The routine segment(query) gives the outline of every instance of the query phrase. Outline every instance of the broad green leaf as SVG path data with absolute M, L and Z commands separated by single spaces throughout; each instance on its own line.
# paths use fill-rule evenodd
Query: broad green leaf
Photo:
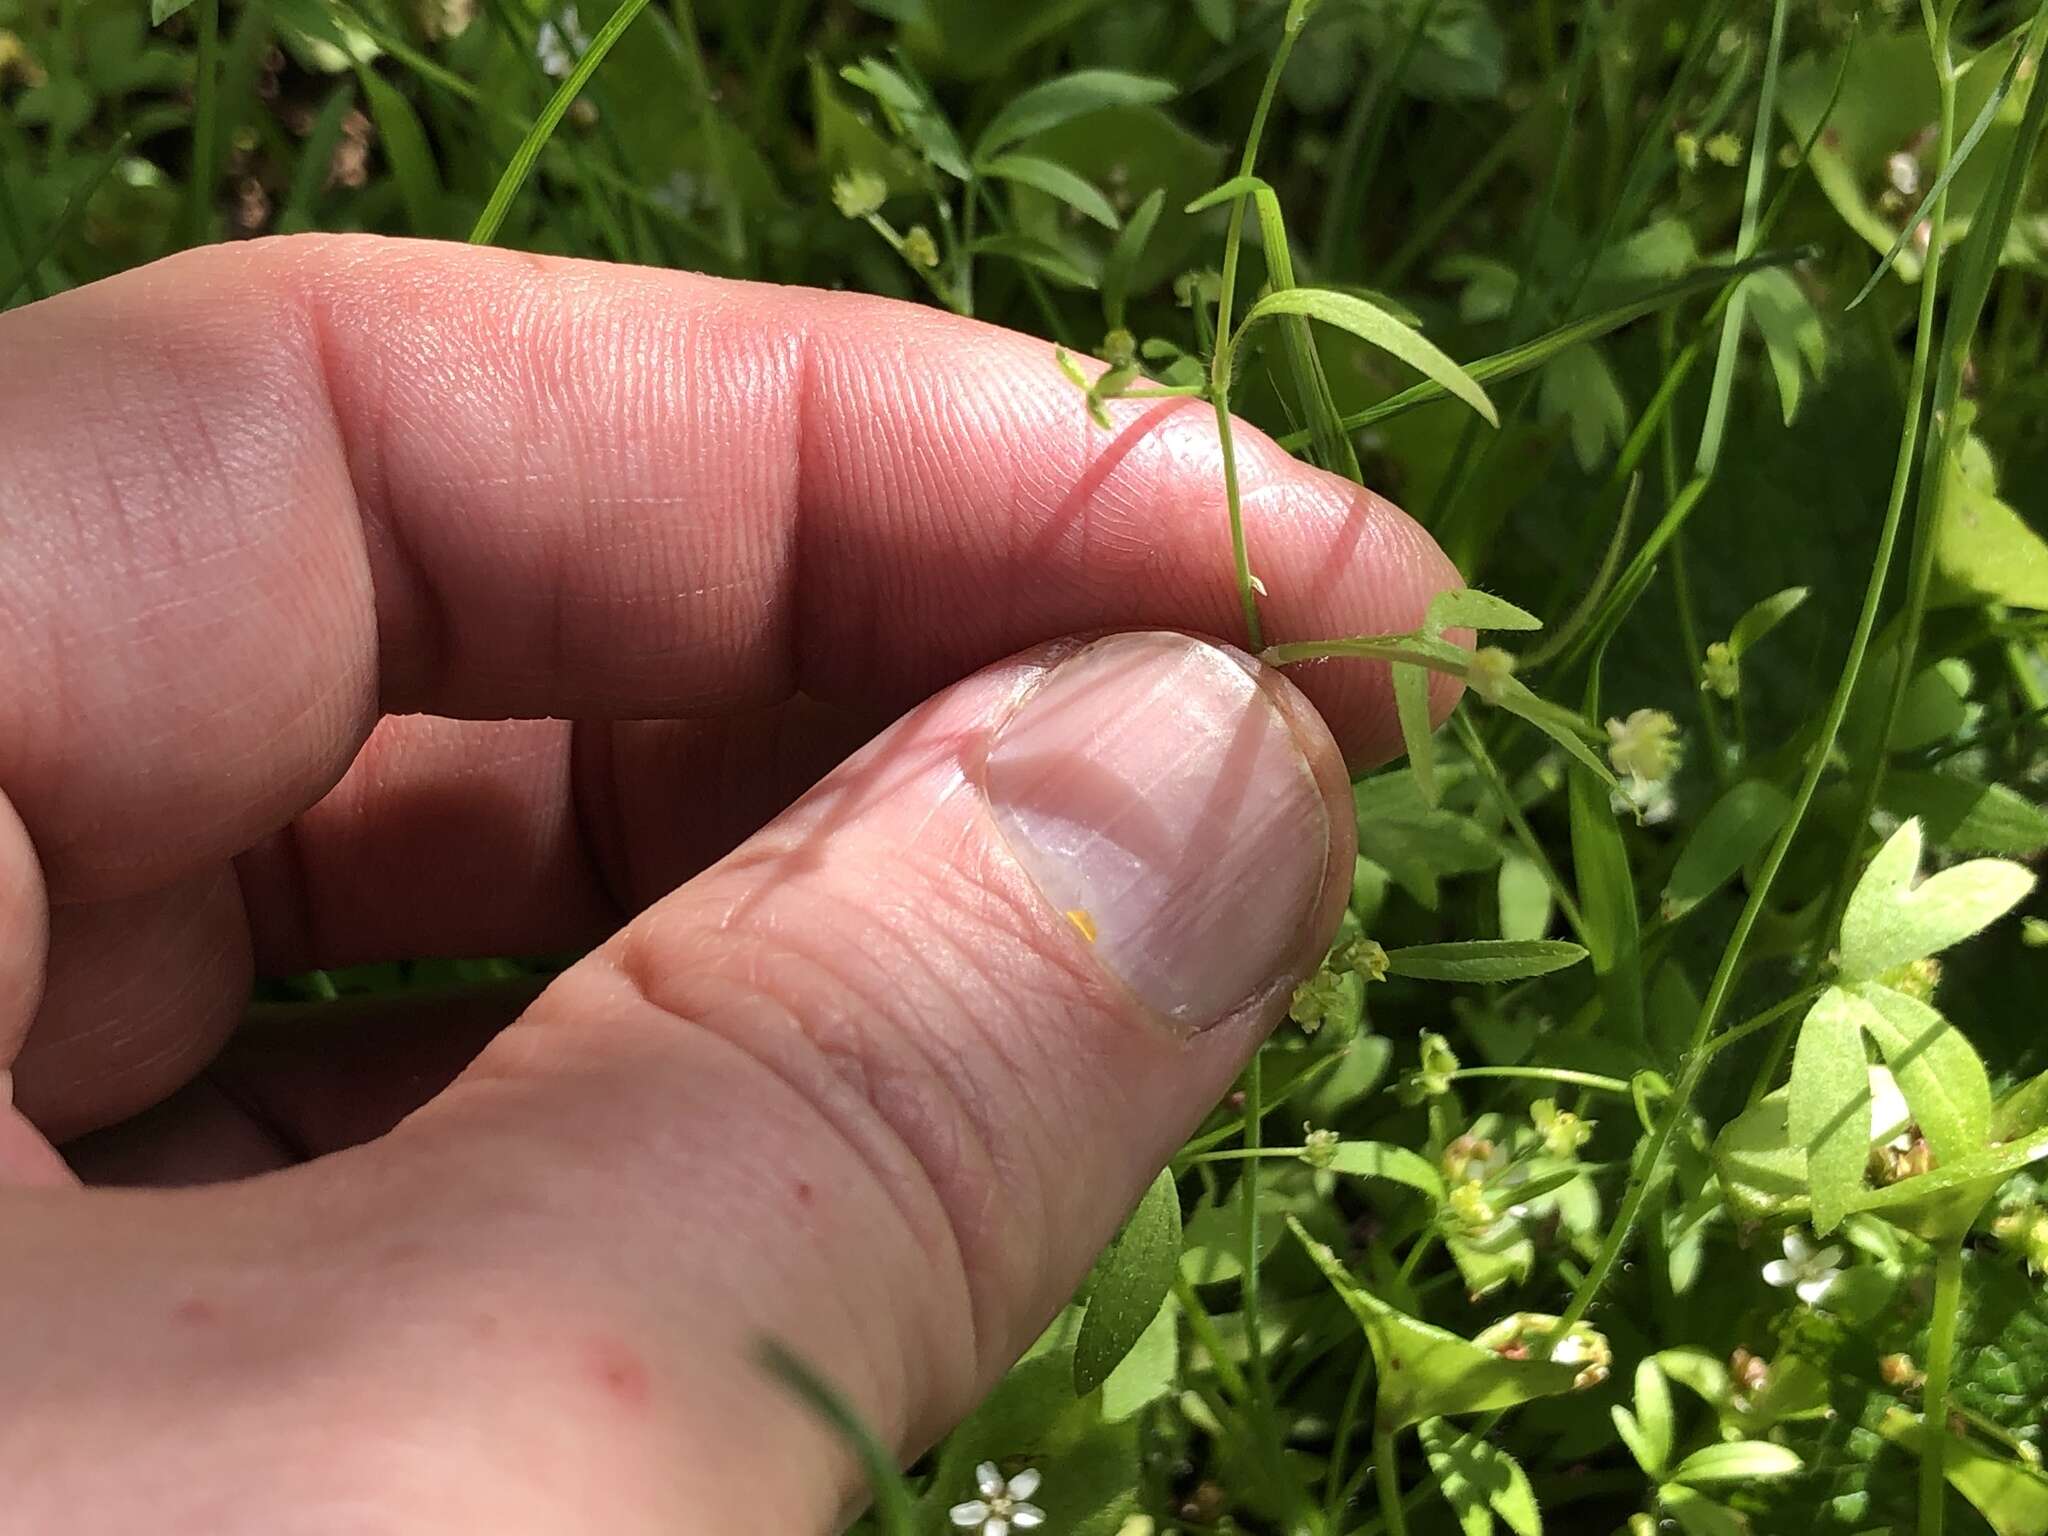
M 1820 377 L 1827 358 L 1827 339 L 1821 318 L 1793 275 L 1784 269 L 1771 269 L 1745 278 L 1742 287 L 1746 319 L 1760 333 L 1777 388 L 1784 423 L 1790 427 L 1799 409 L 1806 377 Z
M 1396 772 L 1358 781 L 1353 787 L 1359 849 L 1364 858 L 1380 868 L 1420 904 L 1433 910 L 1438 904 L 1440 880 L 1458 874 L 1492 869 L 1502 855 L 1499 841 L 1471 817 L 1427 803 L 1412 772 Z
M 1987 446 L 1973 433 L 1967 433 L 1944 464 L 1941 496 L 1935 521 L 1935 562 L 1942 581 L 1936 600 L 1974 604 L 1989 600 L 2039 611 L 2048 610 L 2048 545 L 2018 512 L 1998 495 L 1995 469 Z
M 1359 1286 L 1327 1246 L 1314 1240 L 1294 1217 L 1287 1218 L 1290 1229 L 1363 1328 L 1377 1368 L 1377 1425 L 1391 1432 L 1430 1418 L 1484 1412 L 1571 1390 L 1579 1368 L 1539 1358 L 1513 1359 L 1405 1314 Z
M 1950 1434 L 1943 1449 L 1942 1471 L 1946 1481 L 1980 1513 L 1996 1536 L 2048 1536 L 2048 1475 L 2011 1455 L 1995 1454 L 1972 1439 Z M 1925 1448 L 1927 1435 L 1925 1417 L 1896 1408 L 1881 1419 L 1878 1429 L 1885 1439 L 1920 1456 Z
M 911 142 L 934 166 L 961 181 L 972 180 L 972 172 L 954 130 L 927 95 L 890 65 L 872 56 L 841 69 L 842 78 L 873 95 Z
M 2029 858 L 2048 848 L 2048 812 L 2016 790 L 2002 784 L 1978 782 L 1955 774 L 1894 769 L 1886 775 L 1883 786 L 1884 808 L 1901 818 L 1916 817 L 1922 822 L 1929 842 L 1957 853 Z
M 1539 940 L 1548 932 L 1553 913 L 1554 894 L 1543 871 L 1534 860 L 1519 852 L 1510 852 L 1503 857 L 1497 880 L 1497 903 L 1502 937 L 1509 940 Z
M 1844 913 L 1841 934 L 1842 976 L 1849 982 L 1878 979 L 1891 968 L 1938 952 L 1968 938 L 2010 910 L 2031 891 L 2035 878 L 2020 865 L 1993 859 L 1974 860 L 1946 869 L 1916 884 L 1922 843 L 1920 823 L 1909 819 L 1883 846 L 1859 881 Z
M 1133 274 L 1156 224 L 1165 201 L 1165 189 L 1156 187 L 1139 204 L 1119 233 L 1104 261 L 1102 287 L 1106 316 L 1112 328 L 1124 325 Z
M 1065 166 L 1038 156 L 1013 152 L 996 156 L 981 163 L 978 168 L 983 175 L 1031 186 L 1054 197 L 1106 228 L 1116 230 L 1120 222 L 1114 209 L 1098 189 Z
M 1495 1514 L 1518 1536 L 1540 1536 L 1542 1525 L 1540 1509 L 1526 1474 L 1510 1453 L 1474 1432 L 1461 1432 L 1441 1417 L 1425 1420 L 1417 1430 L 1438 1487 L 1468 1536 L 1482 1536 L 1493 1530 Z
M 1688 838 L 1663 892 L 1663 910 L 1670 919 L 1684 915 L 1722 886 L 1765 850 L 1792 810 L 1789 796 L 1765 780 L 1745 780 L 1734 785 L 1715 802 Z
M 1862 1031 L 1864 1010 L 1851 995 L 1832 987 L 1817 1000 L 1800 1026 L 1791 1069 L 1787 1127 L 1791 1141 L 1803 1149 L 1815 1231 L 1824 1236 L 1838 1224 L 1863 1186 L 1871 1141 L 1869 1071 Z
M 1799 1471 L 1803 1463 L 1798 1455 L 1787 1447 L 1764 1441 L 1735 1441 L 1710 1445 L 1688 1455 L 1671 1474 L 1671 1481 L 1691 1486 L 1708 1485 L 1719 1482 L 1746 1481 L 1784 1477 Z
M 1989 1141 L 1993 1116 L 1992 1094 L 1984 1065 L 1969 1041 L 1930 1005 L 1874 982 L 1854 985 L 1851 993 L 1863 1006 L 1862 1027 L 1877 1044 L 1935 1157 L 1944 1165 L 1984 1151 Z
M 1076 288 L 1091 289 L 1096 286 L 1096 279 L 1077 266 L 1069 256 L 1058 248 L 1031 236 L 1020 234 L 1001 234 L 979 237 L 966 248 L 971 255 L 1004 257 L 1035 268 L 1062 283 Z
M 1170 81 L 1106 69 L 1087 69 L 1051 79 L 1020 92 L 998 112 L 976 140 L 976 159 L 986 158 L 1019 141 L 1072 119 L 1107 107 L 1152 105 L 1170 99 L 1177 91 Z
M 2048 1128 L 2048 1070 L 2014 1087 L 1999 1100 L 1994 1110 L 1992 1134 L 1994 1140 L 2004 1142 L 2023 1137 L 2037 1137 Z
M 1665 1511 L 1675 1519 L 1686 1536 L 1753 1536 L 1749 1523 L 1725 1506 L 1705 1495 L 1683 1485 L 1673 1484 L 1659 1490 L 1660 1502 Z
M 1502 939 L 1445 942 L 1397 948 L 1387 952 L 1387 967 L 1391 974 L 1426 980 L 1462 982 L 1499 982 L 1538 976 L 1569 967 L 1586 958 L 1588 952 L 1578 944 L 1556 940 L 1518 940 Z
M 1435 768 L 1434 725 L 1431 715 L 1429 671 L 1421 667 L 1397 663 L 1390 667 L 1397 717 L 1409 765 L 1425 804 L 1434 807 L 1440 802 Z
M 1439 639 L 1445 630 L 1461 628 L 1482 631 L 1531 631 L 1542 629 L 1542 621 L 1516 605 L 1485 591 L 1472 588 L 1453 588 L 1438 593 L 1428 605 L 1422 634 L 1431 639 Z
M 1783 589 L 1761 600 L 1744 612 L 1730 631 L 1728 643 L 1731 651 L 1738 660 L 1803 604 L 1810 594 L 1810 587 L 1799 586 Z
M 1289 288 L 1264 295 L 1245 315 L 1245 328 L 1264 318 L 1285 314 L 1303 315 L 1346 331 L 1404 361 L 1457 397 L 1493 426 L 1499 427 L 1499 416 L 1483 388 L 1454 361 L 1420 333 L 1377 306 L 1352 294 L 1324 288 Z
M 1539 388 L 1538 417 L 1545 422 L 1562 421 L 1567 426 L 1575 458 L 1581 469 L 1590 472 L 1599 466 L 1628 435 L 1628 407 L 1606 357 L 1594 343 L 1583 342 L 1564 350 L 1543 367 Z
M 1877 1211 L 1897 1214 L 1907 1207 L 1925 1207 L 1926 1224 L 1914 1227 L 1925 1235 L 1938 1231 L 1957 1232 L 1966 1229 L 1985 1199 L 2009 1176 L 2048 1156 L 2048 1136 L 2037 1135 L 1999 1146 L 1890 1185 L 1859 1191 L 1852 1204 L 1853 1211 Z
M 1329 1166 L 1332 1171 L 1351 1176 L 1382 1179 L 1402 1184 L 1426 1194 L 1434 1200 L 1441 1201 L 1445 1192 L 1443 1177 L 1435 1163 L 1411 1150 L 1391 1144 L 1369 1141 L 1345 1141 L 1340 1143 Z
M 1099 1266 L 1075 1347 L 1073 1364 L 1075 1392 L 1085 1396 L 1101 1385 L 1153 1321 L 1170 1290 L 1181 1255 L 1182 1237 L 1179 1197 L 1170 1169 L 1160 1172 Z
M 1174 1389 L 1179 1364 L 1178 1307 L 1170 1294 L 1123 1359 L 1112 1369 L 1102 1385 L 1101 1411 L 1106 1422 L 1121 1422 Z

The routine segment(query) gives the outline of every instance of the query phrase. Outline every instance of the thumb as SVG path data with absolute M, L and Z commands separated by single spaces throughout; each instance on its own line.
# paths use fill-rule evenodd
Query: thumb
M 868 1423 L 911 1453 L 964 1413 L 1050 1319 L 1161 1164 L 1226 1087 L 1334 933 L 1352 869 L 1351 799 L 1335 743 L 1291 685 L 1239 652 L 1176 633 L 1138 633 L 1044 649 L 959 683 L 894 727 L 738 852 L 651 909 L 560 980 L 445 1095 L 387 1139 L 387 1150 L 459 1147 L 464 1166 L 493 1168 L 498 1215 L 429 1234 L 436 1249 L 500 1246 L 516 1230 L 520 1253 L 471 1252 L 472 1269 L 517 1270 L 551 1317 L 602 1319 L 607 1378 L 661 1426 L 646 1435 L 605 1423 L 602 1455 L 649 1458 L 611 1486 L 664 1484 L 676 1502 L 649 1529 L 816 1531 L 830 1527 L 852 1492 L 850 1465 L 753 1361 L 760 1337 L 775 1336 L 846 1391 Z

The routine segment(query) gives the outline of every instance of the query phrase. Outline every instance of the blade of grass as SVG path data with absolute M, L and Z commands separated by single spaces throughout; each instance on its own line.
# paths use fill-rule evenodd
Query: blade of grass
M 59 216 L 41 238 L 31 244 L 14 270 L 0 277 L 0 309 L 5 309 L 43 263 L 67 241 L 84 215 L 92 198 L 132 143 L 132 131 L 124 131 L 72 192 Z
M 645 8 L 648 0 L 625 0 L 608 19 L 528 130 L 507 165 L 468 238 L 471 244 L 488 244 L 496 237 L 510 208 L 530 174 L 537 158 L 578 95 L 611 49 Z M 218 0 L 202 0 L 211 6 Z
M 183 233 L 184 244 L 192 247 L 206 242 L 211 233 L 215 173 L 220 65 L 219 30 L 219 0 L 198 0 L 198 37 L 187 207 Z

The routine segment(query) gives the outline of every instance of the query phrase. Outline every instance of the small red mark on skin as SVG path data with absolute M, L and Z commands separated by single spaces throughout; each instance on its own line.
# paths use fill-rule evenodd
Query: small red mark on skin
M 813 1205 L 815 1198 L 815 1193 L 812 1186 L 807 1182 L 798 1182 L 795 1187 L 795 1197 L 799 1204 L 807 1207 Z
M 645 1410 L 651 1395 L 651 1379 L 646 1365 L 635 1351 L 617 1337 L 601 1336 L 592 1341 L 591 1355 L 592 1371 L 600 1386 L 621 1408 L 637 1413 Z
M 218 1309 L 211 1303 L 201 1298 L 191 1297 L 180 1303 L 173 1313 L 179 1322 L 196 1327 L 210 1327 L 219 1321 Z

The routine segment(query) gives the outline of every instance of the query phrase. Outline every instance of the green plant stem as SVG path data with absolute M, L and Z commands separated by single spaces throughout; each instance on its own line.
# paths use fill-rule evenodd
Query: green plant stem
M 1250 646 L 1255 651 L 1263 649 L 1263 634 L 1249 560 L 1229 400 L 1234 347 L 1233 307 L 1250 194 L 1234 198 L 1226 236 L 1212 351 L 1209 393 L 1215 409 L 1236 578 Z M 1238 176 L 1253 175 L 1260 143 L 1284 69 L 1300 31 L 1307 9 L 1306 0 L 1290 0 L 1281 39 L 1268 69 L 1240 157 Z
M 1240 1177 L 1244 1237 L 1243 1270 L 1241 1285 L 1243 1319 L 1246 1332 L 1247 1361 L 1251 1380 L 1262 1389 L 1265 1384 L 1265 1365 L 1260 1329 L 1259 1241 L 1260 1214 L 1256 1165 L 1246 1168 Z M 1249 1158 L 1256 1160 L 1262 1151 L 1263 1087 L 1262 1055 L 1255 1050 L 1245 1070 L 1245 1120 L 1243 1150 Z
M 746 264 L 746 237 L 740 202 L 732 182 L 709 74 L 702 51 L 691 0 L 672 0 L 671 9 L 690 89 L 697 101 L 696 130 L 702 144 L 713 190 L 719 209 L 723 252 L 733 268 L 743 270 Z
M 186 213 L 185 244 L 191 247 L 205 243 L 211 232 L 219 88 L 219 0 L 198 0 L 198 31 L 189 195 Z
M 1563 1315 L 1566 1326 L 1581 1319 L 1610 1276 L 1639 1218 L 1672 1137 L 1689 1108 L 1713 1053 L 1706 1048 L 1746 959 L 1747 946 L 1794 839 L 1804 821 L 1829 762 L 1870 645 L 1896 546 L 1905 503 L 1904 477 L 1895 477 L 1865 593 L 1840 677 L 1807 760 L 1789 815 L 1770 847 L 1746 899 L 1708 989 L 1671 1100 L 1655 1134 L 1644 1141 L 1618 1212 L 1584 1281 L 1576 1289 Z M 1944 231 L 1937 207 L 1910 379 L 1906 430 L 1901 442 L 1900 463 L 1908 463 L 1924 399 L 1928 367 L 1933 349 L 1934 283 Z M 1772 1072 L 1791 1031 L 1785 1028 L 1767 1066 Z
M 1937 1254 L 1926 1376 L 1923 1393 L 1923 1418 L 1919 1486 L 1919 1536 L 1942 1536 L 1945 1512 L 1945 1452 L 1948 1439 L 1948 1403 L 1957 1339 L 1961 1297 L 1963 1254 L 1961 1238 L 1946 1239 Z
M 469 244 L 488 244 L 495 238 L 511 206 L 527 180 L 540 153 L 571 106 L 608 53 L 645 8 L 649 0 L 624 0 L 599 30 L 584 53 L 544 107 L 515 150 L 469 236 Z
M 1461 706 L 1452 716 L 1454 727 L 1486 786 L 1515 832 L 1529 858 L 1536 864 L 1564 915 L 1582 944 L 1587 940 L 1586 924 L 1571 889 L 1563 880 L 1515 801 L 1511 789 L 1487 750 L 1479 732 L 1472 723 L 1465 708 Z
M 1816 986 L 1802 990 L 1714 1037 L 1703 1048 L 1707 1055 L 1714 1056 L 1792 1013 L 1800 1011 L 1817 999 L 1824 989 Z
M 1194 1336 L 1208 1354 L 1216 1377 L 1239 1404 L 1249 1403 L 1249 1394 L 1245 1378 L 1227 1352 L 1227 1347 L 1190 1282 L 1177 1269 L 1171 1287 Z
M 1359 1361 L 1352 1375 L 1340 1413 L 1332 1445 L 1324 1486 L 1323 1502 L 1327 1520 L 1333 1524 L 1338 1520 L 1347 1486 L 1342 1474 L 1356 1426 L 1366 1384 L 1374 1376 L 1375 1366 L 1370 1349 L 1361 1347 Z
M 1394 1437 L 1392 1431 L 1376 1428 L 1373 1439 L 1373 1453 L 1381 1513 L 1390 1536 L 1407 1536 L 1407 1523 L 1399 1486 Z
M 1487 1067 L 1462 1068 L 1445 1075 L 1448 1081 L 1487 1079 L 1512 1079 L 1546 1081 L 1626 1096 L 1632 1092 L 1631 1085 L 1622 1079 L 1570 1069 L 1531 1067 L 1494 1066 Z

